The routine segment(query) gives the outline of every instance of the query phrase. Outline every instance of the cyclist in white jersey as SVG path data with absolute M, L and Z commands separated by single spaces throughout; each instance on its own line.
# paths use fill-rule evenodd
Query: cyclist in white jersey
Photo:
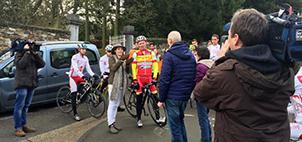
M 101 87 L 101 92 L 103 92 L 104 88 L 108 85 L 108 81 L 109 73 L 110 72 L 109 69 L 109 59 L 112 55 L 111 51 L 112 51 L 113 46 L 109 44 L 109 46 L 108 44 L 105 48 L 106 52 L 106 54 L 101 57 L 99 61 L 99 63 L 102 79 L 103 77 L 103 83 Z
M 98 76 L 91 70 L 87 56 L 85 56 L 86 52 L 86 45 L 82 44 L 78 44 L 78 53 L 72 56 L 71 61 L 71 65 L 69 73 L 69 82 L 71 94 L 72 106 L 73 113 L 74 115 L 74 119 L 78 121 L 81 120 L 77 112 L 76 103 L 76 98 L 78 90 L 78 86 L 80 83 L 86 81 L 83 79 L 87 78 L 83 73 L 83 72 L 86 67 L 86 71 L 90 74 L 88 75 L 95 77 L 93 78 L 98 78 Z

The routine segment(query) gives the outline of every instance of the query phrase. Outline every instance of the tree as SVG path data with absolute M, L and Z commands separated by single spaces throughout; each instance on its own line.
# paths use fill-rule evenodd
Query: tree
M 138 33 L 138 34 L 142 34 L 148 36 L 153 36 L 157 34 L 158 34 L 157 27 L 157 25 L 156 27 L 158 21 L 155 21 L 155 17 L 158 15 L 156 10 L 151 0 L 125 0 L 124 5 L 125 10 L 122 16 L 123 16 L 121 21 L 123 21 L 123 25 L 133 25 Z

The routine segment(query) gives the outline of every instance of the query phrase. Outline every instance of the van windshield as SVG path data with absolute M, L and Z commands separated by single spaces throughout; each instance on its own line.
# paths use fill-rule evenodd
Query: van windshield
M 7 51 L 5 51 L 2 53 L 0 53 L 0 63 L 1 63 L 6 60 L 10 58 L 12 54 L 8 49 Z

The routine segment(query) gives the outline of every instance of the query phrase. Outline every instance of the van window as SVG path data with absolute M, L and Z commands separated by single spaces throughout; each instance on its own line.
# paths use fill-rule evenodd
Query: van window
M 96 55 L 92 50 L 88 49 L 86 51 L 86 56 L 87 56 L 89 60 L 89 64 L 92 65 L 98 64 L 98 61 Z
M 13 60 L 12 62 L 11 62 L 3 68 L 0 72 L 0 78 L 7 77 L 8 77 L 9 74 L 12 73 L 15 67 L 14 64 Z
M 11 57 L 12 53 L 12 51 L 11 53 L 8 49 L 7 51 L 4 51 L 0 53 L 0 63 L 6 60 Z
M 71 58 L 76 52 L 75 53 L 75 49 L 70 48 L 70 49 L 65 48 L 67 49 L 55 49 L 50 51 L 51 66 L 54 68 L 59 69 L 65 68 L 69 68 L 71 65 Z
M 76 49 L 72 48 L 68 48 L 64 49 L 54 49 L 50 51 L 51 65 L 54 68 L 59 69 L 66 68 L 70 68 L 71 64 L 71 59 L 73 55 L 77 53 Z M 89 64 L 92 65 L 98 64 L 97 56 L 96 55 L 92 50 L 88 49 L 86 51 L 86 56 L 87 56 L 89 60 Z

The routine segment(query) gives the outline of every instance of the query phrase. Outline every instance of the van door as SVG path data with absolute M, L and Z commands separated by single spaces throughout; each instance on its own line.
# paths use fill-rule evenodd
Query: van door
M 48 82 L 47 73 L 47 69 L 46 65 L 49 64 L 46 62 L 48 62 L 46 58 L 46 50 L 44 49 L 40 51 L 39 52 L 40 56 L 41 56 L 45 63 L 45 66 L 42 68 L 38 69 L 38 84 L 37 89 L 36 87 L 34 91 L 33 104 L 44 102 L 46 102 L 50 101 L 48 95 Z
M 48 67 L 48 78 L 49 92 L 52 93 L 52 97 L 55 98 L 56 96 L 57 91 L 64 85 L 68 85 L 69 79 L 67 74 L 66 76 L 66 72 L 70 72 L 69 71 L 71 64 L 71 57 L 76 53 L 76 49 L 75 48 L 71 48 L 65 47 L 67 48 L 61 47 L 59 48 L 50 48 L 48 52 L 49 57 L 48 58 L 50 62 L 47 67 Z
M 14 80 L 13 76 L 9 76 L 10 73 L 13 73 L 14 63 L 12 58 L 0 71 L 1 72 L 0 79 L 0 98 L 1 110 L 7 109 L 9 108 L 13 108 L 15 100 L 15 78 Z

